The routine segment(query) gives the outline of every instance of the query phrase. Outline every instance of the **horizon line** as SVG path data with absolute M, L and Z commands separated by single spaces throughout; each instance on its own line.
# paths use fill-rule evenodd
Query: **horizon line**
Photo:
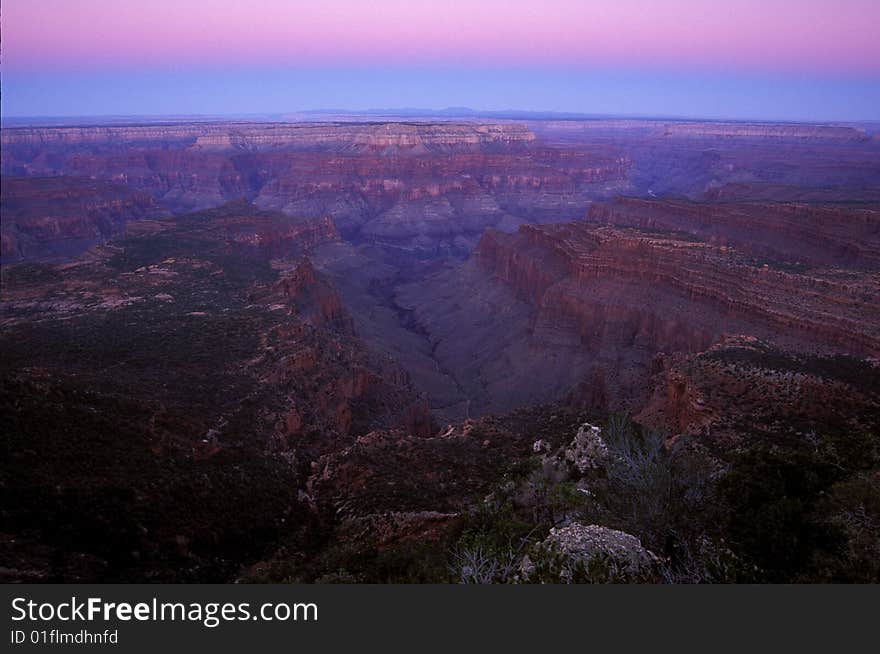
M 810 120 L 752 117 L 748 118 L 699 115 L 620 113 L 596 113 L 572 111 L 517 109 L 474 109 L 466 107 L 425 108 L 411 107 L 348 109 L 332 108 L 296 109 L 288 111 L 195 113 L 79 114 L 0 114 L 0 126 L 6 128 L 7 121 L 63 121 L 86 120 L 106 121 L 141 120 L 179 122 L 195 119 L 220 122 L 241 118 L 241 122 L 336 122 L 331 120 L 297 121 L 294 116 L 333 116 L 452 119 L 465 118 L 491 118 L 501 120 L 548 120 L 577 121 L 626 119 L 652 122 L 667 121 L 795 124 L 817 125 L 828 124 L 880 124 L 880 119 L 874 118 L 854 119 L 824 119 Z

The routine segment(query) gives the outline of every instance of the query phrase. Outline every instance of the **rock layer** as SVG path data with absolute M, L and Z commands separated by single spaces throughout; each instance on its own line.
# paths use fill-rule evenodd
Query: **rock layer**
M 404 288 L 398 302 L 412 310 L 418 323 L 433 342 L 438 361 L 458 379 L 468 400 L 480 410 L 500 410 L 527 401 L 544 401 L 572 393 L 572 400 L 625 402 L 644 393 L 644 378 L 652 370 L 654 355 L 663 352 L 699 352 L 729 332 L 758 336 L 778 345 L 801 350 L 869 356 L 880 355 L 880 281 L 874 273 L 830 269 L 795 272 L 758 263 L 734 248 L 702 242 L 686 234 L 601 226 L 581 222 L 556 225 L 524 226 L 514 235 L 488 230 L 467 266 L 434 275 L 423 288 Z M 468 288 L 467 294 L 450 292 L 455 287 Z
M 243 197 L 262 207 L 309 219 L 331 216 L 345 237 L 428 254 L 469 252 L 487 225 L 512 231 L 521 223 L 581 215 L 593 198 L 628 189 L 626 177 L 630 162 L 610 147 L 578 148 L 544 148 L 527 127 L 518 124 L 400 123 L 205 124 L 3 129 L 3 175 L 74 175 L 119 182 L 152 195 L 161 207 L 175 213 L 208 208 Z
M 683 201 L 619 198 L 612 202 L 592 204 L 587 216 L 589 222 L 658 231 L 666 230 L 683 232 L 713 244 L 733 247 L 751 256 L 807 266 L 835 266 L 880 269 L 880 209 L 873 207 L 851 209 L 831 206 L 789 203 L 699 203 Z
M 75 255 L 96 243 L 104 241 L 122 232 L 128 221 L 156 214 L 159 210 L 151 196 L 117 183 L 81 178 L 11 178 L 3 175 L 2 187 L 3 221 L 0 230 L 0 256 L 3 262 L 68 257 Z
M 102 146 L 140 146 L 153 143 L 161 145 L 172 144 L 200 149 L 237 150 L 254 150 L 280 148 L 301 149 L 363 149 L 382 150 L 397 149 L 424 152 L 432 150 L 476 149 L 530 142 L 535 137 L 526 127 L 514 124 L 494 125 L 439 123 L 183 123 L 168 125 L 142 125 L 120 126 L 9 128 L 3 130 L 2 145 L 6 147 L 28 146 L 32 147 L 97 145 Z

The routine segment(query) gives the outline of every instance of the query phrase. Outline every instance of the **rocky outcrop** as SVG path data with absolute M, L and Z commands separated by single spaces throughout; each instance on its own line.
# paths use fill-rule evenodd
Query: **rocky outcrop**
M 590 470 L 600 468 L 607 463 L 609 456 L 608 448 L 601 436 L 601 427 L 586 423 L 579 428 L 578 432 L 570 445 L 565 451 L 565 460 L 572 464 L 582 475 Z
M 649 427 L 663 429 L 673 434 L 696 434 L 703 440 L 714 444 L 736 442 L 746 434 L 767 438 L 778 431 L 794 433 L 798 439 L 807 438 L 810 432 L 839 430 L 843 433 L 856 433 L 867 428 L 880 416 L 880 368 L 875 361 L 842 356 L 826 356 L 780 349 L 752 336 L 732 335 L 722 339 L 702 353 L 666 355 L 652 379 L 653 392 L 636 416 L 637 421 Z
M 283 274 L 274 289 L 288 302 L 292 304 L 296 313 L 316 326 L 331 325 L 353 334 L 353 327 L 340 298 L 333 288 L 323 277 L 317 274 L 310 260 L 306 258 L 299 262 L 293 270 Z
M 525 579 L 555 583 L 601 582 L 612 583 L 646 581 L 654 574 L 660 561 L 657 556 L 643 547 L 639 539 L 630 534 L 598 525 L 586 525 L 573 523 L 563 527 L 551 528 L 550 533 L 531 556 L 527 556 L 521 566 L 521 574 Z
M 584 422 L 579 428 L 577 433 L 570 443 L 554 453 L 550 453 L 550 445 L 544 440 L 535 441 L 533 445 L 533 452 L 542 455 L 542 463 L 546 466 L 557 467 L 572 467 L 579 475 L 583 475 L 590 471 L 603 468 L 607 465 L 610 459 L 610 454 L 607 446 L 601 435 L 601 427 Z M 560 471 L 567 474 L 567 469 Z
M 488 419 L 448 427 L 445 431 L 417 437 L 401 430 L 379 430 L 360 436 L 350 446 L 332 451 L 312 461 L 306 491 L 323 521 L 338 524 L 345 532 L 357 525 L 364 526 L 363 518 L 369 515 L 369 523 L 385 525 L 383 529 L 392 527 L 387 518 L 391 512 L 406 519 L 392 521 L 402 528 L 424 529 L 429 524 L 451 526 L 475 494 L 485 493 L 502 472 L 504 464 L 516 454 L 527 453 L 524 435 L 514 435 Z M 402 531 L 394 530 L 395 535 L 392 539 L 403 537 Z

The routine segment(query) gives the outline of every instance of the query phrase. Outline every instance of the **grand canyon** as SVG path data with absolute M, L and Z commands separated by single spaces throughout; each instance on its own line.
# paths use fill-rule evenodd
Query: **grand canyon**
M 259 121 L 156 121 L 9 126 L 2 129 L 2 304 L 0 338 L 2 376 L 0 577 L 5 581 L 565 582 L 880 582 L 880 127 L 874 123 L 795 123 L 603 118 L 341 115 Z

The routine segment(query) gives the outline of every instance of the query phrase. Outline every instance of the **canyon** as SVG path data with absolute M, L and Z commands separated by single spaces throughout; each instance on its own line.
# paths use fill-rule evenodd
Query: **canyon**
M 529 219 L 550 219 L 550 211 L 571 216 L 593 195 L 605 195 L 625 188 L 627 162 L 608 150 L 549 149 L 536 146 L 534 133 L 520 125 L 442 124 L 306 124 L 286 125 L 244 125 L 230 124 L 87 128 L 16 128 L 3 130 L 2 172 L 7 175 L 47 176 L 70 175 L 120 182 L 135 190 L 151 194 L 160 208 L 176 213 L 212 207 L 234 199 L 246 198 L 260 208 L 275 209 L 304 219 L 331 215 L 346 237 L 364 239 L 410 249 L 465 251 L 472 246 L 485 224 L 514 227 Z
M 732 247 L 694 240 L 688 232 L 653 232 L 644 229 L 598 226 L 584 221 L 554 225 L 521 227 L 515 235 L 487 230 L 470 260 L 464 266 L 434 274 L 421 283 L 402 288 L 398 301 L 413 312 L 417 323 L 434 343 L 434 352 L 441 366 L 466 386 L 471 407 L 484 411 L 507 411 L 519 405 L 545 402 L 569 394 L 605 408 L 619 408 L 644 391 L 644 381 L 657 354 L 703 351 L 725 334 L 740 333 L 756 336 L 786 348 L 830 353 L 839 352 L 876 358 L 880 352 L 880 291 L 876 269 L 863 272 L 829 269 L 794 272 L 754 260 Z M 469 288 L 467 296 L 452 292 L 456 288 Z M 602 215 L 593 205 L 591 217 Z
M 614 475 L 632 445 L 662 435 L 656 455 L 672 468 L 698 459 L 715 480 L 745 477 L 751 489 L 767 461 L 816 471 L 823 484 L 811 488 L 809 520 L 834 522 L 850 543 L 870 542 L 875 527 L 840 523 L 858 487 L 864 512 L 874 511 L 880 408 L 880 147 L 872 126 L 653 120 L 354 119 L 329 122 L 186 122 L 3 128 L 2 133 L 2 300 L 0 322 L 4 446 L 2 572 L 4 580 L 214 581 L 219 580 L 448 580 L 450 566 L 475 533 L 536 542 L 564 521 L 585 520 L 634 533 L 672 567 L 683 565 L 670 533 L 685 533 L 679 506 L 663 531 L 615 503 L 631 490 Z M 855 567 L 774 560 L 743 524 L 711 519 L 703 506 L 701 528 L 686 544 L 740 538 L 743 556 L 771 579 L 846 579 Z M 618 463 L 577 470 L 558 462 L 601 431 Z M 719 480 L 717 502 L 739 506 Z

